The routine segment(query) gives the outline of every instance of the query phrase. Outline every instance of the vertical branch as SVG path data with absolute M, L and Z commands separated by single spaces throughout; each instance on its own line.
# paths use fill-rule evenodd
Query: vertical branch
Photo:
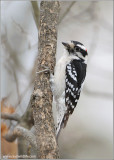
M 33 110 L 33 114 L 35 126 L 37 143 L 38 149 L 37 147 L 38 158 L 41 159 L 55 159 L 59 157 L 58 150 L 58 148 L 56 140 L 54 126 L 54 122 L 52 112 L 52 94 L 50 86 L 50 73 L 48 72 L 39 72 L 48 68 L 53 72 L 54 67 L 55 63 L 56 43 L 57 41 L 57 26 L 59 15 L 60 5 L 58 1 L 42 1 L 40 7 L 40 22 L 39 43 L 39 53 L 37 62 L 37 69 L 34 88 L 32 104 Z
M 37 1 L 31 1 L 31 3 L 33 10 L 33 14 L 34 18 L 37 28 L 38 30 L 39 28 L 39 19 L 40 15 L 39 17 L 40 12 L 38 6 Z

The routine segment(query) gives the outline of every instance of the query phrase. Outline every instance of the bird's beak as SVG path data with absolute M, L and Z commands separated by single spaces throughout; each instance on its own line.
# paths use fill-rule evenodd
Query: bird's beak
M 64 42 L 61 43 L 67 48 L 69 47 L 69 44 Z

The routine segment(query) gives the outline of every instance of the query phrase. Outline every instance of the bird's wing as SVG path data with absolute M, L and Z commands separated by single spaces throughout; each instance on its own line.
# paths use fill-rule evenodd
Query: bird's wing
M 66 72 L 65 85 L 66 83 L 64 99 L 65 104 L 64 108 L 62 105 L 63 109 L 65 108 L 64 112 L 61 113 L 63 113 L 62 116 L 58 116 L 62 118 L 60 119 L 62 120 L 58 119 L 57 136 L 58 138 L 58 136 L 62 127 L 63 129 L 66 125 L 69 118 L 69 115 L 73 113 L 74 109 L 76 106 L 80 96 L 81 88 L 83 82 L 85 78 L 86 72 L 86 65 L 81 63 L 81 62 L 77 60 L 73 60 L 68 64 L 67 64 L 66 68 Z
M 85 78 L 86 70 L 86 65 L 81 62 L 82 61 L 76 60 L 71 61 L 68 65 L 67 63 L 66 70 L 66 78 L 65 82 L 66 80 L 65 96 L 65 104 L 67 108 L 67 109 L 64 116 L 63 121 L 64 127 L 65 127 L 69 118 L 69 115 L 73 113 L 74 109 L 76 106 L 79 99 L 81 90 L 82 84 Z

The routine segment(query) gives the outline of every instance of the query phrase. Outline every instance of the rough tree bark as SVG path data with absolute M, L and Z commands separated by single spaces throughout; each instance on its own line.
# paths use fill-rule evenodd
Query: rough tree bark
M 55 63 L 56 43 L 57 41 L 57 26 L 60 8 L 60 5 L 58 1 L 42 1 L 40 7 L 40 20 L 39 41 L 39 53 L 38 58 L 36 63 L 37 63 L 36 75 L 34 88 L 32 104 L 33 111 L 33 115 L 36 133 L 37 145 L 37 150 L 38 158 L 41 159 L 56 159 L 59 157 L 58 148 L 56 140 L 54 126 L 54 122 L 52 112 L 52 94 L 50 86 L 50 80 L 49 82 L 50 77 L 50 73 L 48 72 L 41 72 L 44 70 L 48 69 L 53 72 L 54 67 Z

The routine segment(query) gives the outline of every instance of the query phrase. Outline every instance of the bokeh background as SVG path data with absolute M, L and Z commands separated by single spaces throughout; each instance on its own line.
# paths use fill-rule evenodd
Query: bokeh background
M 61 7 L 60 18 L 58 28 L 58 33 L 57 48 L 56 61 L 60 58 L 63 53 L 63 47 L 61 42 L 72 40 L 79 41 L 84 44 L 88 51 L 89 56 L 88 61 L 87 75 L 83 91 L 78 104 L 65 129 L 61 133 L 59 140 L 59 145 L 61 158 L 100 159 L 113 159 L 113 95 L 113 90 L 113 1 L 106 1 L 81 1 L 83 2 L 73 1 L 61 2 Z M 16 112 L 22 115 L 26 109 L 33 89 L 34 78 L 35 74 L 35 62 L 38 52 L 38 31 L 36 26 L 30 1 L 1 1 L 1 100 L 8 106 L 12 106 Z M 2 123 L 7 123 L 7 125 L 11 125 L 12 130 L 14 123 L 10 124 L 4 120 Z M 5 141 L 2 145 L 5 147 Z M 6 153 L 3 149 L 2 152 Z M 8 148 L 7 152 L 9 152 Z

